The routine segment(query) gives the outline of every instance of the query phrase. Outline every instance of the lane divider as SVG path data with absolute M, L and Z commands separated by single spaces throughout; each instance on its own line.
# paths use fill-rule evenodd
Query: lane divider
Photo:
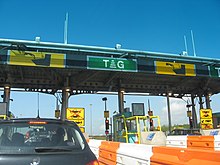
M 187 148 L 200 149 L 210 150 L 214 150 L 214 136 L 188 136 L 187 139 Z
M 145 165 L 198 165 L 196 164 L 203 165 L 220 165 L 220 136 L 215 136 L 213 142 L 212 139 L 214 137 L 193 137 L 187 138 L 187 142 L 183 142 L 187 144 L 187 148 L 183 148 L 181 145 L 171 146 L 172 147 L 164 146 L 157 146 L 142 144 L 121 143 L 117 142 L 105 141 L 90 139 L 88 143 L 91 149 L 97 157 L 101 165 Z M 179 138 L 179 140 L 185 140 L 185 136 L 183 139 Z M 213 143 L 214 140 L 217 143 Z
M 118 150 L 117 151 L 117 159 L 116 164 L 119 165 L 150 165 L 150 159 L 153 153 L 152 152 L 152 145 L 140 144 L 135 144 L 129 143 L 131 144 L 125 143 L 120 143 L 120 146 Z
M 120 143 L 118 142 L 102 141 L 100 146 L 99 149 L 99 157 L 98 159 L 100 164 L 103 165 L 114 165 L 116 164 L 117 156 L 117 150 L 119 149 Z
M 90 147 L 90 148 L 96 156 L 98 158 L 100 165 L 137 165 L 150 165 L 150 158 L 152 155 L 152 145 L 139 144 L 125 143 L 124 143 L 105 141 L 90 139 L 88 143 Z
M 150 160 L 151 164 L 152 165 L 160 165 L 164 164 L 169 165 L 219 165 L 220 163 L 220 152 L 218 151 L 205 150 L 197 149 L 179 148 L 171 147 L 160 147 L 157 146 L 153 147 L 153 154 Z
M 101 145 L 102 140 L 95 140 L 91 139 L 86 141 L 88 142 L 90 148 L 97 158 L 98 160 L 99 156 L 99 148 Z
M 167 136 L 166 145 L 166 146 L 171 147 L 189 148 L 196 149 L 213 150 L 220 151 L 220 135 L 208 136 L 190 136 L 185 135 L 181 136 Z
M 170 147 L 174 147 L 187 148 L 187 136 L 185 135 L 181 136 L 167 136 L 166 142 L 166 146 Z
M 218 136 L 214 136 L 214 147 L 216 151 L 220 151 L 220 135 L 216 135 Z

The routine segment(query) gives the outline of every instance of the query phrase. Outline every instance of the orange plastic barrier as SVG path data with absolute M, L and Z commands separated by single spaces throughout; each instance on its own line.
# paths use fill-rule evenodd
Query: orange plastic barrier
M 210 150 L 214 150 L 214 136 L 187 136 L 187 148 L 202 149 Z
M 188 149 L 169 147 L 153 147 L 153 154 L 150 160 L 151 161 L 151 165 L 219 165 L 220 163 L 220 152 L 218 151 L 205 150 L 193 149 Z
M 118 142 L 102 141 L 100 146 L 99 149 L 99 158 L 98 158 L 100 165 L 116 165 L 117 153 L 117 151 L 120 145 L 120 143 Z

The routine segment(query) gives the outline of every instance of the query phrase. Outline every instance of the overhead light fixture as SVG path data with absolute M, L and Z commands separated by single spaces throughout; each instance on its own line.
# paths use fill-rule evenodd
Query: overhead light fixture
M 116 44 L 115 47 L 115 49 L 121 49 L 121 44 Z
M 9 85 L 5 85 L 4 87 L 5 89 L 9 89 L 11 87 Z
M 70 87 L 68 87 L 64 90 L 66 90 L 66 92 L 70 92 L 71 91 Z
M 39 43 L 40 41 L 40 37 L 35 37 L 35 41 Z

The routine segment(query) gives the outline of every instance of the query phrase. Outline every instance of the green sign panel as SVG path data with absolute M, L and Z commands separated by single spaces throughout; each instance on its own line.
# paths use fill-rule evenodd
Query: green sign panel
M 98 57 L 94 57 L 88 56 L 88 60 L 87 68 L 90 69 L 106 70 L 119 71 L 129 71 L 136 72 L 137 70 L 137 61 L 135 60 L 130 60 L 118 58 L 114 58 Z
M 213 66 L 210 66 L 210 73 L 211 77 L 220 77 L 219 72 L 219 70 L 220 68 L 217 68 Z

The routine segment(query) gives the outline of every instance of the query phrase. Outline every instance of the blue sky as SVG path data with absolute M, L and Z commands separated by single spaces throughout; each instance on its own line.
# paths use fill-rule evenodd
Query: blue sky
M 188 54 L 193 55 L 190 31 L 193 30 L 197 56 L 219 58 L 220 50 L 220 0 L 214 0 L 135 0 L 82 0 L 78 1 L 68 0 L 56 0 L 50 1 L 40 0 L 34 1 L 24 0 L 20 1 L 16 0 L 0 0 L 0 12 L 1 18 L 0 25 L 0 38 L 27 40 L 34 40 L 36 36 L 40 36 L 42 41 L 58 42 L 63 43 L 63 34 L 65 15 L 67 11 L 69 14 L 68 43 L 95 46 L 114 47 L 116 43 L 120 43 L 122 48 L 140 50 L 178 54 L 185 50 L 183 35 L 187 36 Z M 87 131 L 90 132 L 90 108 L 89 104 L 92 104 L 93 120 L 94 125 L 93 130 L 94 133 L 103 133 L 103 114 L 104 104 L 101 98 L 107 95 L 77 95 L 70 98 L 69 107 L 82 107 L 86 108 L 86 114 L 87 118 L 86 123 Z M 17 116 L 28 117 L 35 117 L 37 108 L 37 93 L 30 93 L 12 92 L 11 96 L 14 100 L 11 104 L 11 109 Z M 125 96 L 126 103 L 125 106 L 131 106 L 131 102 L 144 102 L 147 109 L 147 100 L 150 99 L 152 108 L 156 114 L 161 116 L 162 123 L 167 123 L 166 104 L 166 98 L 156 97 L 143 97 Z M 172 115 L 172 123 L 187 123 L 185 101 L 172 99 L 171 103 Z M 56 103 L 54 96 L 40 94 L 40 105 L 41 115 L 45 117 L 53 117 Z M 118 109 L 117 96 L 107 96 L 110 113 Z M 213 111 L 217 112 L 220 108 L 217 104 L 219 97 L 213 95 L 211 104 Z

